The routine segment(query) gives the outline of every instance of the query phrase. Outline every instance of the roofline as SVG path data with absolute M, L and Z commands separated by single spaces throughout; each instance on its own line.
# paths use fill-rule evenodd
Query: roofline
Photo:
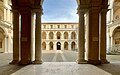
M 78 24 L 78 22 L 42 22 L 42 24 Z

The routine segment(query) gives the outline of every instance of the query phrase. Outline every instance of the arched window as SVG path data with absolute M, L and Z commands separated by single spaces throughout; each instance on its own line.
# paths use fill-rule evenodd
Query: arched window
M 76 34 L 77 33 L 73 32 L 71 34 L 71 39 L 76 39 Z
M 57 39 L 60 39 L 61 35 L 61 33 L 59 32 L 57 32 Z
M 65 42 L 64 45 L 64 50 L 68 50 L 68 42 Z
M 52 50 L 53 50 L 53 42 L 50 42 L 49 45 L 49 49 Z
M 42 32 L 42 39 L 46 39 L 46 32 Z
M 64 32 L 64 39 L 68 39 L 68 32 Z
M 53 39 L 54 34 L 52 33 L 54 32 L 50 32 L 49 35 L 49 39 Z
M 44 41 L 42 44 L 42 50 L 46 50 L 46 43 Z
M 75 42 L 72 42 L 71 45 L 71 49 L 74 51 L 76 47 L 76 46 Z

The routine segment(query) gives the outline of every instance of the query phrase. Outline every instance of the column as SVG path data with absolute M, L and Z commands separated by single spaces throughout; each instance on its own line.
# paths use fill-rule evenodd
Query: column
M 6 21 L 6 15 L 7 17 L 6 10 L 6 9 L 4 9 L 4 21 Z M 14 15 L 14 14 L 13 13 L 13 15 Z
M 41 64 L 42 62 L 41 56 L 42 56 L 41 43 L 41 9 L 39 10 L 38 8 L 38 11 L 36 13 L 36 23 L 35 36 L 35 59 L 34 63 L 37 64 Z
M 34 60 L 33 55 L 34 57 L 34 48 L 35 44 L 34 46 L 35 42 L 35 30 L 34 17 L 34 12 L 32 10 L 31 17 L 31 56 L 32 62 Z
M 19 61 L 19 53 L 20 45 L 20 41 L 19 28 L 19 12 L 15 9 L 11 10 L 13 11 L 13 58 L 12 62 L 9 63 L 12 64 L 17 64 Z M 8 39 L 7 38 L 7 40 L 8 40 Z M 7 43 L 8 43 L 8 42 L 7 41 Z
M 100 6 L 96 7 L 93 7 L 89 8 L 88 14 L 89 12 L 88 16 L 89 14 L 88 27 L 88 63 L 96 65 L 100 64 L 99 57 L 99 12 L 100 14 L 99 9 L 100 11 L 99 7 Z
M 53 47 L 54 49 L 52 50 L 57 50 L 56 46 L 57 46 L 55 41 Z
M 101 13 L 100 14 L 100 24 L 99 28 L 100 26 L 99 34 L 100 32 L 99 36 L 100 36 L 99 40 L 99 44 L 100 56 L 100 60 L 102 64 L 108 63 L 108 61 L 106 59 L 106 17 L 107 9 L 102 9 Z
M 61 50 L 65 50 L 64 47 L 64 42 L 62 40 L 61 45 Z
M 84 12 L 85 14 L 84 10 L 79 9 L 79 13 L 78 11 L 79 15 L 79 24 L 78 28 L 79 26 L 78 31 L 78 59 L 77 60 L 78 64 L 86 63 L 85 60 L 84 55 L 85 57 L 85 37 L 84 24 Z
M 71 50 L 71 43 L 68 43 L 68 50 L 72 51 Z
M 64 32 L 60 32 L 61 34 L 61 40 L 65 39 L 64 38 Z
M 31 58 L 31 9 L 28 8 L 28 7 L 24 7 L 19 10 L 21 14 L 21 40 L 20 38 L 21 44 L 21 49 L 20 47 L 21 51 L 21 59 L 20 64 L 25 65 L 32 63 Z
M 49 50 L 49 42 L 46 42 L 46 50 Z

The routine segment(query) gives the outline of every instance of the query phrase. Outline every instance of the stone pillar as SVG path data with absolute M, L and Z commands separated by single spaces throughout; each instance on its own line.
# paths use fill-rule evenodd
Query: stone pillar
M 15 9 L 11 10 L 13 11 L 13 58 L 12 62 L 9 63 L 12 64 L 17 64 L 19 61 L 19 55 L 20 45 L 20 41 L 19 28 L 19 12 Z M 7 41 L 7 43 L 8 43 L 8 42 Z
M 84 59 L 85 53 L 85 36 L 84 23 L 84 12 L 85 14 L 84 10 L 80 10 L 80 8 L 78 14 L 79 12 L 79 24 L 78 28 L 79 26 L 78 31 L 78 59 L 77 60 L 78 64 L 86 63 L 85 62 L 85 57 Z
M 56 42 L 54 42 L 53 49 L 53 50 L 57 50 L 56 45 L 57 47 Z
M 100 32 L 99 36 L 100 36 L 99 40 L 99 44 L 100 56 L 100 60 L 102 64 L 108 63 L 106 59 L 106 19 L 107 9 L 102 9 L 101 13 L 100 14 L 100 24 L 99 28 L 100 26 L 99 34 Z
M 88 27 L 88 63 L 96 65 L 100 64 L 99 57 L 99 10 L 100 12 L 99 6 L 97 7 L 93 7 L 89 8 L 89 12 L 88 10 L 89 14 Z
M 49 44 L 50 43 L 46 42 L 46 50 L 49 50 Z
M 31 62 L 31 9 L 27 7 L 22 8 L 20 9 L 21 17 L 21 59 L 20 64 L 24 65 L 32 63 Z
M 68 43 L 68 50 L 72 51 L 71 50 L 71 43 L 72 42 Z
M 39 10 L 38 8 L 38 11 L 36 13 L 36 23 L 35 36 L 35 59 L 34 63 L 37 64 L 41 64 L 42 62 L 41 56 L 42 56 L 41 43 L 41 26 L 42 28 L 41 23 L 41 9 Z
M 64 47 L 64 42 L 62 40 L 61 45 L 61 50 L 65 50 Z
M 64 32 L 61 32 L 61 40 L 65 39 L 64 38 Z
M 34 48 L 35 44 L 34 46 L 35 43 L 35 39 L 34 41 L 35 37 L 35 27 L 34 20 L 35 22 L 34 17 L 34 12 L 32 12 L 31 15 L 31 58 L 33 62 L 34 58 L 33 59 L 34 52 Z

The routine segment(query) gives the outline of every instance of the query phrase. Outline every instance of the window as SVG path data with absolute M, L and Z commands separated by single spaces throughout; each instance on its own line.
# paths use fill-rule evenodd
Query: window
M 66 28 L 67 28 L 67 25 L 63 26 Z
M 46 25 L 44 25 L 44 28 L 46 28 Z
M 74 28 L 74 25 L 72 25 L 72 28 Z
M 58 28 L 60 28 L 60 25 L 58 25 Z
M 51 28 L 53 28 L 53 25 L 51 25 Z

